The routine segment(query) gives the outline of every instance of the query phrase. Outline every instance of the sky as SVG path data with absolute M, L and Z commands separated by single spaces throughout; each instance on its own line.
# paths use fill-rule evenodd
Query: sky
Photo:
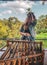
M 46 0 L 44 5 L 42 5 L 42 1 L 19 1 L 13 0 L 15 1 L 0 1 L 0 19 L 6 18 L 6 19 L 10 17 L 14 17 L 14 16 L 18 18 L 20 21 L 24 21 L 26 17 L 27 13 L 26 13 L 28 8 L 31 8 L 31 10 L 34 14 L 36 17 L 36 19 L 40 18 L 38 17 L 42 15 L 47 15 L 47 2 Z

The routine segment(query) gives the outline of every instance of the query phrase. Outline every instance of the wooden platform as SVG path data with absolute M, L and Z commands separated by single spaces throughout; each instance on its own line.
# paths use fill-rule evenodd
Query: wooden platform
M 47 49 L 45 50 L 44 48 L 45 52 L 44 61 L 44 65 L 47 65 Z M 3 53 L 4 52 L 0 52 L 0 57 Z
M 15 41 L 10 40 L 8 41 L 7 42 L 7 47 L 5 51 L 2 47 L 2 50 L 0 50 L 5 52 L 1 55 L 0 60 L 0 65 L 29 65 L 33 65 L 37 63 L 37 65 L 40 64 L 38 65 L 43 65 L 44 63 L 44 61 L 47 62 L 45 61 L 46 58 L 45 56 L 45 59 L 44 59 L 44 51 L 42 49 L 42 42 L 38 42 L 26 41 L 17 40 Z M 32 64 L 32 63 L 33 63 L 34 64 Z M 46 65 L 47 64 L 45 64 L 45 65 Z
M 44 65 L 47 65 L 47 49 L 45 49 L 45 53 L 44 60 Z

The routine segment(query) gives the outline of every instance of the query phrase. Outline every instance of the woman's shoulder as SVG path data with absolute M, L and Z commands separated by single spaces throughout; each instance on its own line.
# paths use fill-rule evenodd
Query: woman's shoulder
M 38 23 L 37 22 L 35 19 L 33 22 L 32 21 L 30 25 L 34 26 Z

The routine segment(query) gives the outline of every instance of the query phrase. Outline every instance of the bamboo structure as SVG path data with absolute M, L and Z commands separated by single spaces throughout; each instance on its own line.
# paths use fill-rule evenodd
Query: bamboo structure
M 7 48 L 4 52 L 0 58 L 0 65 L 43 65 L 44 63 L 44 52 L 42 48 L 42 42 L 38 42 L 34 41 L 36 42 L 29 41 L 25 40 L 27 41 L 23 40 L 12 40 L 14 41 L 10 40 L 7 40 Z

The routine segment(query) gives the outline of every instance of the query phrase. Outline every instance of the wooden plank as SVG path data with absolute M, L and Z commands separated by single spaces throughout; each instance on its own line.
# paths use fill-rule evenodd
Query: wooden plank
M 1 57 L 1 59 L 4 59 L 5 55 L 6 56 L 10 49 L 10 47 L 8 47 Z
M 18 59 L 18 65 L 21 65 L 21 59 Z
M 5 63 L 6 65 L 10 65 L 11 63 L 11 61 L 5 61 Z
M 9 58 L 13 58 L 15 54 L 16 50 L 17 45 L 18 47 L 18 43 L 14 45 L 16 47 L 13 48 L 13 52 L 10 56 Z
M 12 65 L 16 65 L 16 60 L 12 60 L 11 63 L 12 61 Z
M 13 51 L 15 47 L 15 43 L 13 43 L 10 50 L 10 54 L 9 58 L 12 58 L 13 54 Z
M 47 65 L 47 48 L 45 51 L 44 61 L 44 65 Z
M 8 52 L 4 58 L 4 59 L 8 59 L 10 55 L 10 51 L 8 51 Z
M 36 42 L 25 40 L 15 40 L 11 41 L 13 40 L 8 40 L 8 42 L 17 42 L 22 43 L 20 42 L 25 43 L 33 43 L 38 44 L 42 44 L 40 40 L 40 42 Z
M 15 44 L 16 43 L 12 44 L 9 50 L 4 58 L 5 59 L 11 58 L 9 57 L 13 54 L 10 54 L 10 50 L 14 48 Z M 7 50 L 6 49 L 6 51 L 7 51 Z
M 12 57 L 14 57 L 18 46 L 18 42 L 15 46 L 15 48 L 14 48 Z
M 25 65 L 25 59 L 22 59 L 22 65 Z
M 0 65 L 5 65 L 4 61 L 3 63 L 0 63 Z

